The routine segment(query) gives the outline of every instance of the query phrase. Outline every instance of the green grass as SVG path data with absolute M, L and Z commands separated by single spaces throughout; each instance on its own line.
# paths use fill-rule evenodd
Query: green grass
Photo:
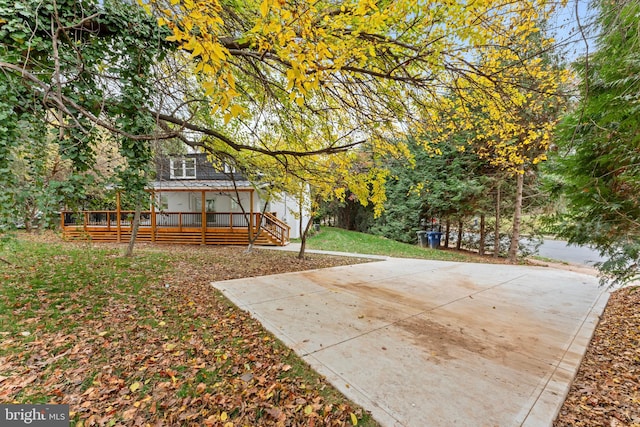
M 312 249 L 344 252 L 387 256 L 403 258 L 415 258 L 435 260 L 471 262 L 477 262 L 478 258 L 471 255 L 439 249 L 422 248 L 417 245 L 406 244 L 382 237 L 353 231 L 330 227 L 322 227 L 320 231 L 307 239 L 307 248 Z

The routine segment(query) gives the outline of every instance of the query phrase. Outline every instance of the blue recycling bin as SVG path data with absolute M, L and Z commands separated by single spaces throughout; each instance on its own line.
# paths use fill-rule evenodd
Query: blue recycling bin
M 417 231 L 418 241 L 420 247 L 427 247 L 428 244 L 427 233 L 426 231 Z
M 436 249 L 439 248 L 442 234 L 443 233 L 439 232 L 432 231 L 427 233 L 428 246 L 432 249 Z

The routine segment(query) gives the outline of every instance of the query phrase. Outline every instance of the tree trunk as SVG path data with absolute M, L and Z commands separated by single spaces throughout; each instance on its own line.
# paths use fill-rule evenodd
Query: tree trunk
M 456 249 L 459 250 L 461 249 L 462 238 L 463 234 L 463 224 L 462 220 L 459 220 L 458 223 L 458 232 L 457 236 Z
M 501 218 L 500 215 L 501 211 L 500 207 L 501 201 L 501 183 L 498 181 L 496 193 L 495 218 L 495 227 L 494 234 L 495 232 L 494 241 L 494 250 L 493 257 L 498 257 L 500 253 L 500 222 Z
M 298 259 L 303 260 L 305 259 L 305 255 L 306 243 L 309 230 L 310 230 L 313 223 L 313 218 L 310 216 L 309 220 L 301 236 L 301 243 L 300 250 L 297 257 Z
M 444 244 L 445 248 L 448 248 L 449 246 L 450 234 L 450 229 L 451 223 L 449 218 L 446 219 L 445 228 L 445 240 Z
M 517 174 L 517 186 L 513 220 L 512 233 L 508 256 L 510 263 L 516 263 L 518 254 L 520 234 L 521 216 L 523 197 L 524 169 L 520 169 Z
M 132 230 L 130 238 L 127 249 L 125 255 L 127 257 L 133 257 L 133 251 L 139 228 L 140 222 L 141 211 L 142 207 L 141 206 L 141 202 L 137 202 L 132 225 Z
M 485 240 L 486 236 L 485 221 L 485 215 L 484 213 L 480 215 L 480 229 L 479 248 L 479 252 L 478 250 L 479 255 L 484 255 L 485 253 Z

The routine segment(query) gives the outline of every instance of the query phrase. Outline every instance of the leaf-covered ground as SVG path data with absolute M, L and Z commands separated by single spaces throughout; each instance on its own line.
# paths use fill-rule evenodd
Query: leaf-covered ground
M 592 426 L 621 427 L 640 426 L 640 288 L 633 287 L 616 291 L 611 296 L 603 316 L 600 321 L 566 400 L 554 425 L 556 427 L 573 426 L 577 427 Z
M 296 260 L 295 254 L 262 250 L 247 255 L 241 247 L 140 246 L 134 259 L 121 258 L 122 246 L 61 243 L 56 236 L 32 237 L 0 255 L 13 264 L 0 263 L 0 403 L 69 403 L 75 425 L 212 425 L 217 426 L 318 425 L 376 425 L 365 412 L 350 403 L 242 311 L 236 309 L 208 284 L 212 281 L 355 263 L 361 260 L 313 255 L 306 261 Z M 613 293 L 565 403 L 554 426 L 640 426 L 640 288 L 629 288 Z
M 23 241 L 1 255 L 14 265 L 0 263 L 0 403 L 69 403 L 75 425 L 250 426 L 265 425 L 376 425 L 365 412 L 348 401 L 245 313 L 232 306 L 208 284 L 212 281 L 324 267 L 359 262 L 353 259 L 314 255 L 307 261 L 297 261 L 295 254 L 263 250 L 247 254 L 240 247 L 141 246 L 133 259 L 123 258 L 121 246 L 27 242 Z

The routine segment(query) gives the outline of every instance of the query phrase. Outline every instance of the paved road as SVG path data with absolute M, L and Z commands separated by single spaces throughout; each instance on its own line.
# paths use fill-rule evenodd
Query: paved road
M 593 266 L 594 263 L 606 260 L 601 257 L 597 251 L 590 248 L 572 245 L 568 245 L 566 241 L 547 239 L 545 239 L 543 244 L 539 247 L 538 252 L 539 256 L 556 260 L 577 264 L 588 265 Z

